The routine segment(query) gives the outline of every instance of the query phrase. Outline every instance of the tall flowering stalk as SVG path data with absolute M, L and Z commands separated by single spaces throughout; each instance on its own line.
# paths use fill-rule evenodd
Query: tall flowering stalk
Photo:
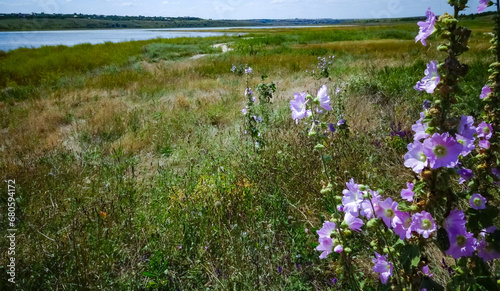
M 251 67 L 249 67 L 244 69 L 245 77 L 245 88 L 246 106 L 241 111 L 245 117 L 245 134 L 249 134 L 252 140 L 254 150 L 259 151 L 265 147 L 265 143 L 258 126 L 262 122 L 262 118 L 257 113 L 255 106 L 256 99 L 254 95 L 253 89 L 249 85 L 249 76 L 253 71 Z M 233 70 L 235 67 L 233 65 Z
M 328 93 L 327 85 L 324 85 L 318 90 L 316 98 L 304 92 L 294 94 L 294 99 L 290 101 L 290 108 L 292 113 L 292 117 L 298 125 L 301 121 L 308 125 L 308 136 L 316 141 L 316 145 L 313 150 L 318 154 L 322 164 L 323 172 L 329 184 L 320 191 L 323 193 L 328 193 L 333 192 L 333 188 L 335 184 L 327 165 L 324 152 L 326 141 L 336 131 L 335 124 L 323 121 L 325 115 L 333 109 L 331 105 L 331 99 Z M 337 209 L 333 215 L 332 221 L 325 221 L 322 228 L 317 231 L 319 244 L 316 249 L 321 252 L 320 258 L 324 259 L 333 252 L 339 253 L 340 258 L 340 262 L 343 268 L 338 269 L 338 272 L 345 275 L 350 288 L 357 290 L 361 290 L 352 265 L 351 250 L 348 246 L 348 242 L 347 237 L 351 230 L 361 226 L 361 220 L 351 216 L 341 221 L 341 209 Z M 345 120 L 339 120 L 339 127 L 346 128 Z
M 423 212 L 428 211 L 437 219 L 438 225 L 442 225 L 436 233 L 436 241 L 445 254 L 458 260 L 457 271 L 447 287 L 459 289 L 472 284 L 483 288 L 496 285 L 491 279 L 483 279 L 490 276 L 489 269 L 485 264 L 485 258 L 491 258 L 483 254 L 485 249 L 491 249 L 493 235 L 486 231 L 480 238 L 481 228 L 491 227 L 494 217 L 498 216 L 498 209 L 485 207 L 487 200 L 479 193 L 470 196 L 471 192 L 487 193 L 491 183 L 486 184 L 475 178 L 467 185 L 472 186 L 467 192 L 456 193 L 452 185 L 457 172 L 460 176 L 460 185 L 472 178 L 474 174 L 472 170 L 464 167 L 469 164 L 478 164 L 476 173 L 486 168 L 484 160 L 492 156 L 485 153 L 489 147 L 493 129 L 491 125 L 484 122 L 478 125 L 472 116 L 453 116 L 453 106 L 457 101 L 455 96 L 461 93 L 460 82 L 467 74 L 468 66 L 460 63 L 458 57 L 468 50 L 468 41 L 472 31 L 458 25 L 458 14 L 466 8 L 468 0 L 448 0 L 454 11 L 453 16 L 446 13 L 440 16 L 437 22 L 430 8 L 427 13 L 428 21 L 419 23 L 420 32 L 416 39 L 421 41 L 425 46 L 425 39 L 435 31 L 447 42 L 437 48 L 448 55 L 441 65 L 433 61 L 426 67 L 425 76 L 414 88 L 432 94 L 432 106 L 425 106 L 420 119 L 412 128 L 415 132 L 415 141 L 408 146 L 408 152 L 405 156 L 405 165 L 413 169 L 419 176 L 412 186 L 412 193 L 414 188 L 415 200 L 412 207 Z M 456 209 L 461 206 L 460 199 L 470 197 L 470 207 L 466 212 Z M 421 253 L 428 244 L 428 240 L 421 240 L 418 246 Z M 484 88 L 484 99 L 494 97 L 487 93 L 489 88 Z M 487 105 L 486 112 L 492 107 Z
M 335 221 L 337 230 L 329 233 L 340 234 L 347 228 L 355 231 L 374 230 L 377 235 L 370 245 L 374 248 L 373 271 L 379 274 L 381 284 L 391 284 L 393 289 L 412 290 L 444 290 L 442 286 L 433 281 L 425 251 L 435 243 L 440 247 L 444 254 L 457 260 L 450 273 L 452 277 L 446 288 L 452 290 L 464 290 L 471 287 L 478 290 L 498 290 L 498 285 L 492 278 L 488 261 L 500 258 L 500 232 L 493 224 L 498 222 L 499 211 L 490 201 L 492 192 L 498 194 L 498 189 L 493 191 L 492 184 L 499 184 L 500 170 L 497 166 L 498 160 L 498 148 L 491 150 L 498 142 L 498 109 L 500 90 L 500 50 L 496 47 L 500 37 L 500 6 L 497 0 L 497 12 L 494 49 L 498 61 L 492 65 L 491 87 L 487 86 L 482 90 L 481 97 L 487 104 L 485 108 L 485 121 L 479 122 L 471 116 L 457 116 L 454 106 L 457 102 L 456 96 L 461 94 L 460 81 L 467 75 L 468 67 L 459 61 L 459 56 L 468 50 L 468 41 L 472 31 L 458 25 L 458 14 L 466 8 L 468 0 L 448 0 L 454 11 L 452 16 L 446 13 L 437 18 L 430 8 L 426 12 L 427 20 L 418 23 L 420 30 L 415 40 L 427 46 L 426 39 L 435 32 L 446 42 L 437 48 L 447 54 L 444 62 L 429 61 L 424 78 L 413 87 L 419 91 L 425 91 L 431 100 L 424 103 L 420 119 L 413 125 L 414 141 L 409 144 L 404 165 L 416 172 L 416 180 L 407 183 L 407 188 L 401 191 L 401 199 L 408 202 L 398 202 L 390 198 L 382 198 L 381 191 L 373 191 L 368 186 L 356 184 L 352 178 L 346 185 L 347 189 L 343 190 L 342 205 L 337 206 L 338 212 L 344 212 L 343 218 Z M 325 239 L 320 229 L 320 245 L 317 250 L 337 250 L 340 243 L 346 242 Z M 297 120 L 315 114 L 305 106 L 311 99 L 296 96 L 301 109 L 296 116 Z M 455 192 L 454 181 L 470 187 L 464 192 Z M 491 4 L 481 0 L 480 7 Z M 323 252 L 321 258 L 329 254 Z

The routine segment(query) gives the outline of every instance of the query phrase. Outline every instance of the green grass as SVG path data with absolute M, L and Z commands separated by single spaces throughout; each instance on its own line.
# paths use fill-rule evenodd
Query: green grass
M 438 40 L 432 40 L 427 48 L 414 44 L 415 27 L 406 24 L 392 26 L 259 31 L 249 35 L 253 39 L 226 37 L 140 41 L 126 43 L 15 50 L 0 57 L 2 94 L 1 106 L 0 177 L 17 181 L 18 282 L 24 289 L 111 289 L 140 290 L 148 288 L 166 290 L 321 290 L 330 288 L 329 280 L 342 275 L 334 259 L 318 260 L 316 231 L 336 206 L 334 197 L 320 193 L 324 183 L 321 164 L 303 126 L 297 126 L 290 117 L 289 102 L 295 92 L 307 91 L 314 95 L 321 85 L 327 84 L 334 101 L 343 105 L 351 133 L 326 147 L 326 152 L 333 158 L 327 162 L 336 183 L 335 192 L 340 193 L 349 179 L 383 189 L 388 196 L 396 197 L 413 174 L 402 166 L 407 139 L 396 140 L 390 137 L 390 126 L 401 123 L 403 130 L 409 130 L 417 118 L 425 95 L 411 89 L 422 75 L 428 60 L 443 58 L 435 49 Z M 233 65 L 250 65 L 255 73 L 248 79 L 254 89 L 263 73 L 277 84 L 269 120 L 262 132 L 268 146 L 258 155 L 243 132 L 244 78 L 229 72 Z M 491 60 L 487 35 L 479 34 L 465 60 L 470 66 L 470 73 L 463 83 L 464 110 L 477 114 L 476 98 L 487 77 L 486 69 Z M 362 234 L 353 234 L 358 276 L 370 278 L 372 265 L 365 259 L 372 251 L 366 247 L 371 239 Z M 329 80 L 311 77 L 319 56 L 336 55 Z M 223 53 L 210 47 L 217 43 L 229 43 L 235 50 Z M 195 61 L 187 58 L 200 53 L 208 55 Z M 7 199 L 2 195 L 0 202 L 4 210 Z M 1 219 L 0 228 L 6 230 L 6 219 Z M 343 88 L 339 96 L 333 93 L 337 86 Z M 336 121 L 337 117 L 330 113 L 327 120 Z M 0 280 L 6 281 L 6 272 L 2 270 Z M 1 239 L 0 245 L 4 250 L 7 242 Z M 2 262 L 8 256 L 1 252 Z

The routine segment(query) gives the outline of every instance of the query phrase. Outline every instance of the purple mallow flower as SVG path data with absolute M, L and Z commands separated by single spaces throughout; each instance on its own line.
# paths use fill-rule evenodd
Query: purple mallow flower
M 345 122 L 345 119 L 341 119 L 337 122 L 337 126 L 341 126 L 341 125 L 345 124 L 346 120 Z
M 477 136 L 484 139 L 489 140 L 492 136 L 493 129 L 492 128 L 491 124 L 489 124 L 484 121 L 482 122 L 481 122 L 477 128 Z
M 482 89 L 481 93 L 479 97 L 481 98 L 479 99 L 483 99 L 485 98 L 492 92 L 491 88 L 487 85 L 485 85 Z
M 500 259 L 500 253 L 497 252 L 492 245 L 487 243 L 485 239 L 486 232 L 487 233 L 493 233 L 498 229 L 494 226 L 491 226 L 486 229 L 482 230 L 479 235 L 479 240 L 477 248 L 478 252 L 478 257 L 479 257 L 485 261 L 493 260 L 496 259 Z
M 462 115 L 461 117 L 461 121 L 458 128 L 458 133 L 462 136 L 469 139 L 474 139 L 474 134 L 476 133 L 476 129 L 473 124 L 474 124 L 474 119 L 472 116 L 468 116 Z
M 489 149 L 490 147 L 490 142 L 487 140 L 480 140 L 479 142 L 479 146 L 484 149 Z
M 248 113 L 247 108 L 249 107 L 246 107 L 242 109 L 241 112 L 245 115 Z
M 443 226 L 448 233 L 459 233 L 466 232 L 466 225 L 465 227 L 466 222 L 464 212 L 460 210 L 455 209 L 453 210 L 452 210 L 448 216 L 444 221 Z
M 396 214 L 398 205 L 398 203 L 393 201 L 391 198 L 387 198 L 385 201 L 381 201 L 379 204 L 380 208 L 378 209 L 376 213 L 377 217 L 381 218 L 384 222 L 388 228 L 392 228 L 396 226 L 394 219 L 396 218 Z
M 463 146 L 447 133 L 442 134 L 436 133 L 431 137 L 424 141 L 424 154 L 428 157 L 430 166 L 431 168 L 436 169 L 442 167 L 446 167 L 451 168 L 456 166 L 458 162 L 458 157 L 463 150 Z
M 332 249 L 334 246 L 333 240 L 332 240 L 331 236 L 336 230 L 336 223 L 332 222 L 325 221 L 322 228 L 316 232 L 319 236 L 319 242 L 320 244 L 315 249 L 322 252 L 319 257 L 322 259 L 326 258 L 332 251 Z
M 469 202 L 470 207 L 477 210 L 485 209 L 487 200 L 482 195 L 478 194 L 473 194 Z
M 425 99 L 423 103 L 423 109 L 426 110 L 430 109 L 431 107 L 431 102 L 429 100 Z
M 421 42 L 425 47 L 426 45 L 426 38 L 430 36 L 435 30 L 435 26 L 436 18 L 435 14 L 432 12 L 430 6 L 426 12 L 426 16 L 427 18 L 425 22 L 421 21 L 422 22 L 418 22 L 419 30 L 419 34 L 415 37 L 415 42 L 421 41 Z
M 319 89 L 318 93 L 317 97 L 318 97 L 320 104 L 320 106 L 324 109 L 328 111 L 332 110 L 331 106 L 330 105 L 330 97 L 327 93 L 327 87 L 328 86 L 324 85 Z
M 397 234 L 400 238 L 402 240 L 411 238 L 411 236 L 412 228 L 411 230 L 412 219 L 408 212 L 402 212 L 398 211 L 395 218 L 394 219 L 394 224 L 395 222 L 396 226 L 394 229 L 395 234 Z
M 428 265 L 427 265 L 423 267 L 422 266 L 422 271 L 424 274 L 425 275 L 429 277 L 432 277 L 433 275 L 433 273 L 430 273 L 430 270 Z
M 463 149 L 460 155 L 465 157 L 466 156 L 473 150 L 475 149 L 475 145 L 474 143 L 475 139 L 474 138 L 470 139 L 463 136 L 459 134 L 457 134 L 456 137 L 457 142 L 461 144 L 463 147 Z
M 500 168 L 492 168 L 491 171 L 491 173 L 499 179 L 500 179 Z
M 422 112 L 420 114 L 420 119 L 416 121 L 416 124 L 412 125 L 412 129 L 415 133 L 414 136 L 414 140 L 419 141 L 428 137 L 429 135 L 426 131 L 428 127 L 428 124 L 426 123 L 422 123 L 423 120 L 425 116 L 425 114 L 426 113 Z
M 372 259 L 372 261 L 375 265 L 374 264 L 373 271 L 379 273 L 380 273 L 379 277 L 382 283 L 385 284 L 387 283 L 388 279 L 392 274 L 393 266 L 390 262 L 387 261 L 386 256 L 381 255 L 376 252 L 375 253 L 376 258 Z
M 473 234 L 465 231 L 460 232 L 448 232 L 449 239 L 450 245 L 449 249 L 446 251 L 446 255 L 451 255 L 455 259 L 466 256 L 471 256 L 474 251 L 476 250 L 477 246 L 477 240 L 473 236 Z
M 335 128 L 333 123 L 328 123 L 327 126 L 328 126 L 328 130 L 333 133 L 335 132 Z
M 420 234 L 425 238 L 429 238 L 430 234 L 436 230 L 436 225 L 432 217 L 428 212 L 424 211 L 420 213 L 413 214 L 411 227 L 413 231 L 415 231 Z
M 300 93 L 295 93 L 294 96 L 295 100 L 291 100 L 290 103 L 290 108 L 292 112 L 292 117 L 298 124 L 298 120 L 302 119 L 311 115 L 311 111 L 307 109 L 306 105 L 308 101 L 308 99 L 306 102 L 306 97 L 308 95 L 304 92 Z
M 351 180 L 347 184 L 346 182 L 347 189 L 343 190 L 342 204 L 344 205 L 344 211 L 347 212 L 351 213 L 354 217 L 358 217 L 359 215 L 359 211 L 360 205 L 363 200 L 362 196 L 362 192 L 359 189 L 359 185 L 355 183 L 353 179 L 349 179 Z
M 460 176 L 459 180 L 459 184 L 463 184 L 466 181 L 474 177 L 472 170 L 468 169 L 460 169 L 457 171 Z
M 377 212 L 379 211 L 380 207 L 381 196 L 376 191 L 370 190 L 369 190 L 372 196 L 371 200 L 366 199 L 361 202 L 360 211 L 360 215 L 364 216 L 368 219 L 370 219 L 374 217 L 373 210 L 374 208 L 376 213 Z M 373 204 L 373 209 L 372 207 Z
M 253 72 L 251 71 L 253 71 L 251 67 L 247 67 L 249 68 L 245 69 L 245 73 L 248 74 Z
M 497 252 L 494 248 L 494 247 L 488 244 L 483 240 L 478 243 L 478 245 L 477 249 L 479 250 L 477 254 L 478 256 L 479 257 L 485 261 L 488 261 L 496 259 L 500 259 L 500 253 Z
M 419 91 L 425 91 L 430 94 L 434 93 L 434 91 L 440 81 L 440 76 L 438 72 L 437 64 L 435 61 L 431 61 L 428 65 L 427 63 L 427 68 L 425 71 L 425 76 L 422 80 L 417 82 L 416 86 L 413 88 Z
M 359 218 L 355 217 L 350 213 L 346 213 L 344 217 L 344 221 L 347 226 L 351 229 L 355 231 L 360 231 L 363 224 L 363 221 Z
M 336 226 L 335 222 L 324 221 L 323 226 L 319 231 L 318 229 L 317 233 L 319 236 L 320 237 L 326 237 L 330 238 L 332 234 L 336 231 Z
M 413 197 L 415 193 L 413 192 L 414 184 L 409 182 L 408 184 L 407 182 L 407 188 L 402 190 L 401 192 L 401 196 L 403 200 L 404 199 L 410 202 L 414 201 L 413 200 Z
M 479 0 L 479 4 L 477 8 L 477 13 L 481 13 L 488 7 L 490 0 Z
M 419 141 L 416 140 L 412 143 L 408 144 L 407 148 L 408 150 L 404 157 L 405 160 L 404 165 L 407 167 L 412 168 L 414 172 L 419 173 L 423 170 L 423 168 L 427 166 L 428 162 L 427 156 L 424 152 L 424 148 L 423 144 Z

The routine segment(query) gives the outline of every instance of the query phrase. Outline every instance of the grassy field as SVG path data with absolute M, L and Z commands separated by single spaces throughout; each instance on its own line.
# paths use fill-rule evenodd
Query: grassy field
M 416 23 L 399 23 L 390 25 L 325 28 L 254 30 L 244 37 L 189 38 L 32 49 L 20 49 L 0 54 L 0 175 L 3 180 L 16 179 L 16 223 L 17 283 L 25 290 L 126 289 L 202 290 L 312 290 L 341 288 L 333 283 L 339 270 L 333 259 L 319 260 L 316 231 L 335 205 L 333 197 L 319 193 L 323 185 L 321 164 L 313 152 L 314 144 L 291 118 L 289 104 L 294 92 L 308 91 L 313 94 L 325 83 L 334 103 L 341 104 L 351 133 L 326 149 L 332 159 L 328 162 L 337 183 L 336 192 L 340 192 L 349 178 L 385 190 L 386 195 L 396 197 L 412 176 L 412 171 L 403 167 L 403 156 L 411 139 L 393 135 L 398 129 L 409 132 L 420 111 L 425 95 L 414 90 L 413 86 L 421 78 L 428 60 L 442 57 L 436 49 L 439 40 L 431 38 L 427 47 L 415 44 Z M 230 72 L 233 65 L 253 67 L 249 82 L 254 89 L 264 74 L 277 85 L 268 120 L 260 130 L 268 146 L 258 154 L 244 131 L 242 109 L 245 105 L 245 80 L 242 74 Z M 471 67 L 460 99 L 465 113 L 474 114 L 480 109 L 472 96 L 478 96 L 487 79 L 487 69 L 493 59 L 489 51 L 491 18 L 470 21 L 473 32 L 471 51 L 461 59 Z M 370 239 L 356 232 L 352 238 L 359 242 L 354 250 L 359 277 L 376 278 L 366 257 Z M 329 78 L 313 76 L 319 57 L 335 55 Z M 429 249 L 436 280 L 443 283 L 447 276 L 434 249 Z M 0 240 L 0 282 L 6 281 L 7 242 Z M 7 198 L 2 194 L 0 229 L 7 230 Z M 223 53 L 211 45 L 226 43 L 235 50 Z M 190 59 L 195 54 L 209 54 L 199 59 Z M 331 113 L 328 118 L 335 123 L 339 117 Z

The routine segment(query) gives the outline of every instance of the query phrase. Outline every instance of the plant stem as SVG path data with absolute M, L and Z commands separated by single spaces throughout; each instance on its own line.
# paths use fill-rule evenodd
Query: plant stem
M 359 283 L 356 279 L 354 273 L 352 272 L 352 268 L 350 262 L 350 256 L 344 252 L 342 252 L 343 260 L 345 263 L 345 267 L 346 267 L 349 280 L 356 290 L 361 290 Z M 327 171 L 327 166 L 323 158 L 323 150 L 317 150 L 322 164 L 323 171 L 326 177 L 329 182 L 333 182 L 328 170 Z M 341 243 L 343 247 L 347 246 L 346 241 L 340 227 L 340 223 L 336 223 L 336 229 L 339 234 Z M 316 121 L 316 117 L 313 110 L 311 109 L 313 120 L 313 126 Z M 320 138 L 316 136 L 316 141 L 318 144 L 322 142 Z M 335 214 L 338 214 L 338 211 L 335 206 Z
M 399 286 L 401 289 L 405 289 L 403 287 L 403 282 L 400 276 L 400 271 L 390 248 L 389 244 L 388 244 L 384 234 L 380 228 L 380 226 L 377 222 L 377 227 L 376 229 L 379 235 L 383 239 L 388 251 L 389 256 L 392 262 L 394 267 L 396 270 L 396 275 Z M 376 217 L 375 215 L 375 211 L 374 206 L 370 198 L 368 201 L 369 201 L 373 212 L 373 216 Z

